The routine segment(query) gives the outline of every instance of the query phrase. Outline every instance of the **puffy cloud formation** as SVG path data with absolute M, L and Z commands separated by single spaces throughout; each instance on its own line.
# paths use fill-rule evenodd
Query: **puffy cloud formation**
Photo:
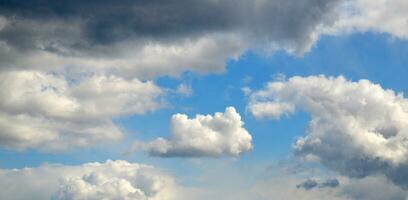
M 293 77 L 285 81 L 270 82 L 264 89 L 251 94 L 248 109 L 257 117 L 270 117 L 274 118 L 292 113 L 294 109 L 285 109 L 289 106 L 311 114 L 311 119 L 306 136 L 299 138 L 294 145 L 295 154 L 310 159 L 316 159 L 328 167 L 350 177 L 363 177 L 376 174 L 382 174 L 400 186 L 407 187 L 408 183 L 405 178 L 408 172 L 408 145 L 407 141 L 408 135 L 408 100 L 391 90 L 382 89 L 380 85 L 374 84 L 367 80 L 362 80 L 355 82 L 349 81 L 342 77 L 309 76 L 311 77 Z
M 38 148 L 44 150 L 61 150 L 77 146 L 85 147 L 91 144 L 107 140 L 118 140 L 122 135 L 121 131 L 112 122 L 111 117 L 132 114 L 140 114 L 157 109 L 161 106 L 160 97 L 162 90 L 151 82 L 142 82 L 136 79 L 128 80 L 113 76 L 94 75 L 78 80 L 67 80 L 62 76 L 55 74 L 32 71 L 14 71 L 0 74 L 0 146 L 16 149 Z
M 117 161 L 108 161 L 104 163 L 88 163 L 76 166 L 58 165 L 43 165 L 37 168 L 29 168 L 8 170 L 4 169 L 0 169 L 0 185 L 2 189 L 0 196 L 1 199 L 17 200 L 40 199 L 69 200 L 113 199 L 128 200 L 142 200 L 146 199 L 159 200 L 171 200 L 179 199 L 179 186 L 177 186 L 172 177 L 151 166 L 119 160 Z
M 152 156 L 169 157 L 199 157 L 208 156 L 212 157 L 223 156 L 237 156 L 252 149 L 252 137 L 244 127 L 240 116 L 233 107 L 227 107 L 224 113 L 217 112 L 213 116 L 209 115 L 196 115 L 194 119 L 189 119 L 187 115 L 181 114 L 176 114 L 172 116 L 171 123 L 171 136 L 169 139 L 159 138 L 147 144 L 143 145 L 146 151 Z
M 77 176 L 69 177 L 61 184 L 58 192 L 54 197 L 54 199 L 63 200 L 71 200 L 110 199 L 137 200 L 147 199 L 158 200 L 173 199 L 176 197 L 175 184 L 172 178 L 162 173 L 150 166 L 142 165 L 133 163 L 129 163 L 125 161 L 108 161 L 103 164 L 90 164 L 83 166 L 86 168 L 91 168 L 89 173 Z

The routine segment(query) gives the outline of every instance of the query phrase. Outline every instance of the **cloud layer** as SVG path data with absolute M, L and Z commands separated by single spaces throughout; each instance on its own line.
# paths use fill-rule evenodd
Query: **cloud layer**
M 296 187 L 296 184 L 303 179 L 302 178 L 294 175 L 281 175 L 279 176 L 271 177 L 265 180 L 261 181 L 254 185 L 252 191 L 251 190 L 253 196 L 260 200 L 277 199 L 296 200 L 300 199 L 305 200 L 325 199 L 336 200 L 382 200 L 386 199 L 399 200 L 405 200 L 408 196 L 408 192 L 391 183 L 383 176 L 371 176 L 360 179 L 356 179 L 344 177 L 336 177 L 342 182 L 335 187 L 318 187 L 319 183 L 314 184 L 308 189 Z M 303 186 L 307 181 L 299 184 Z M 310 184 L 314 181 L 307 183 Z
M 40 199 L 69 200 L 111 199 L 134 200 L 142 200 L 146 199 L 159 200 L 169 200 L 178 199 L 178 187 L 175 183 L 172 177 L 151 166 L 119 160 L 117 161 L 107 161 L 104 163 L 88 163 L 76 166 L 58 165 L 43 165 L 37 168 L 29 168 L 10 170 L 0 169 L 0 185 L 2 189 L 0 196 L 1 199 L 17 200 Z
M 358 178 L 378 174 L 384 174 L 395 183 L 406 188 L 408 183 L 404 178 L 407 172 L 408 162 L 407 158 L 408 150 L 408 100 L 404 98 L 402 94 L 397 94 L 393 91 L 384 89 L 379 85 L 363 80 L 356 82 L 349 81 L 342 77 L 309 76 L 311 77 L 293 77 L 286 81 L 271 82 L 262 90 L 252 93 L 248 108 L 256 117 L 269 117 L 276 118 L 282 115 L 289 115 L 295 111 L 286 107 L 296 108 L 311 114 L 311 119 L 306 136 L 299 138 L 294 145 L 295 153 L 299 156 L 310 159 L 316 159 L 328 167 L 345 175 Z
M 152 156 L 169 157 L 201 157 L 208 156 L 212 157 L 225 156 L 237 156 L 252 149 L 252 137 L 244 127 L 240 116 L 233 107 L 227 107 L 224 113 L 217 112 L 213 116 L 209 115 L 196 115 L 195 118 L 189 119 L 187 115 L 181 114 L 176 114 L 172 116 L 171 123 L 171 135 L 169 139 L 159 138 L 144 145 L 144 149 Z
M 142 82 L 136 79 L 128 80 L 114 76 L 94 75 L 77 80 L 68 80 L 62 76 L 55 74 L 32 71 L 15 71 L 0 74 L 0 145 L 3 147 L 22 150 L 29 148 L 36 148 L 44 150 L 63 150 L 75 147 L 87 147 L 93 144 L 105 141 L 119 139 L 122 135 L 120 129 L 113 124 L 112 117 L 134 114 L 140 114 L 160 108 L 162 104 L 160 97 L 164 92 L 152 82 Z
M 148 1 L 109 0 L 99 1 L 64 1 L 56 3 L 52 1 L 13 1 L 1 2 L 0 31 L 0 56 L 2 69 L 16 68 L 20 69 L 57 70 L 68 66 L 84 70 L 99 70 L 113 72 L 122 76 L 143 78 L 142 79 L 166 75 L 174 76 L 189 70 L 201 73 L 219 72 L 224 70 L 224 65 L 229 59 L 236 58 L 248 49 L 260 47 L 267 50 L 285 49 L 290 52 L 299 53 L 306 52 L 317 38 L 317 27 L 323 24 L 329 24 L 335 18 L 331 13 L 340 1 L 316 0 L 307 1 L 251 0 L 219 0 L 215 1 L 197 0 L 193 4 L 183 0 L 167 1 L 160 0 Z
M 271 51 L 282 49 L 292 53 L 299 54 L 307 52 L 318 39 L 321 34 L 338 34 L 369 31 L 385 33 L 401 38 L 407 38 L 407 30 L 400 27 L 405 27 L 408 16 L 405 11 L 408 6 L 404 0 L 383 0 L 374 2 L 367 0 L 315 0 L 303 1 L 289 0 L 285 1 L 277 0 L 219 0 L 215 1 L 197 0 L 193 4 L 183 0 L 165 1 L 161 0 L 147 1 L 112 0 L 96 1 L 64 1 L 56 3 L 48 0 L 43 1 L 29 0 L 24 2 L 13 0 L 0 3 L 0 47 L 1 69 L 24 69 L 59 70 L 66 67 L 82 70 L 113 72 L 120 76 L 144 79 L 167 75 L 176 76 L 185 71 L 204 73 L 222 72 L 228 59 L 235 59 L 248 50 L 261 50 Z M 385 20 L 389 23 L 379 23 Z

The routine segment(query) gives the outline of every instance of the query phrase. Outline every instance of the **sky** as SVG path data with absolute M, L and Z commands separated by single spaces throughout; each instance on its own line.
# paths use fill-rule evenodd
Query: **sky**
M 11 0 L 0 3 L 0 199 L 15 200 L 85 200 L 92 199 L 119 200 L 203 200 L 208 199 L 263 200 L 327 199 L 334 200 L 408 200 L 408 106 L 406 78 L 408 74 L 408 2 L 404 0 L 207 0 L 115 0 L 90 1 Z

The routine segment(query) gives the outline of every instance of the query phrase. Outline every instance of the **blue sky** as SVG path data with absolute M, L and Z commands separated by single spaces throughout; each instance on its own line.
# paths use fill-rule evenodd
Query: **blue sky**
M 0 156 L 0 188 L 14 182 L 0 198 L 27 199 L 31 194 L 40 199 L 150 199 L 154 200 L 189 199 L 332 199 L 405 199 L 408 195 L 406 180 L 399 178 L 408 174 L 408 145 L 404 142 L 408 136 L 407 70 L 408 58 L 408 31 L 406 27 L 408 4 L 401 0 L 382 0 L 376 3 L 363 0 L 349 1 L 305 1 L 300 6 L 292 1 L 279 7 L 280 0 L 255 1 L 264 6 L 247 9 L 250 4 L 243 0 L 235 10 L 227 0 L 212 4 L 202 0 L 197 7 L 179 0 L 170 5 L 159 1 L 150 5 L 125 1 L 118 3 L 107 1 L 105 6 L 91 1 L 82 5 L 75 1 L 61 8 L 50 2 L 43 4 L 47 12 L 42 13 L 40 6 L 27 11 L 25 6 L 14 2 L 0 3 L 0 23 L 1 59 L 0 95 Z M 180 11 L 168 18 L 147 14 L 154 11 L 164 14 L 175 10 Z M 142 16 L 127 8 L 133 6 L 147 12 Z M 91 19 L 82 8 L 96 7 Z M 220 14 L 207 13 L 207 6 Z M 33 24 L 42 27 L 41 31 L 35 31 Z M 15 193 L 22 188 L 26 188 L 22 194 Z M 208 115 L 205 120 L 196 115 Z M 188 92 L 178 90 L 182 85 Z M 287 12 L 276 12 L 277 7 Z M 114 7 L 109 14 L 103 13 Z M 384 22 L 379 24 L 378 15 Z
M 241 89 L 246 86 L 256 89 L 261 88 L 276 75 L 281 74 L 287 77 L 316 75 L 337 76 L 342 75 L 351 80 L 367 79 L 384 87 L 399 92 L 406 93 L 408 89 L 404 79 L 408 72 L 404 67 L 408 62 L 408 58 L 404 55 L 408 54 L 408 42 L 385 34 L 366 33 L 362 34 L 353 34 L 339 37 L 325 36 L 320 38 L 311 51 L 300 57 L 282 52 L 278 52 L 268 56 L 257 55 L 252 52 L 247 52 L 236 61 L 228 61 L 226 73 L 207 75 L 201 75 L 186 73 L 179 78 L 164 77 L 157 80 L 159 85 L 169 88 L 175 88 L 181 83 L 188 83 L 193 90 L 193 95 L 189 97 L 172 96 L 169 101 L 169 105 L 163 110 L 152 112 L 142 116 L 135 116 L 118 118 L 115 122 L 125 129 L 130 138 L 134 139 L 147 140 L 160 136 L 166 136 L 169 132 L 169 119 L 172 114 L 180 112 L 191 116 L 202 113 L 210 114 L 222 110 L 228 106 L 234 106 L 242 115 L 245 126 L 254 136 L 254 149 L 245 156 L 244 160 L 269 160 L 284 159 L 291 154 L 291 145 L 296 137 L 304 134 L 309 116 L 304 113 L 297 113 L 289 117 L 285 117 L 279 120 L 255 119 L 245 110 L 247 99 Z M 68 153 L 63 157 L 58 154 L 54 155 L 33 150 L 20 152 L 1 150 L 1 167 L 8 168 L 19 168 L 25 166 L 35 167 L 45 162 L 54 162 L 66 164 L 77 164 L 87 161 L 103 161 L 107 159 L 122 159 L 129 144 L 126 140 L 122 143 L 114 144 L 112 149 L 104 147 L 100 149 Z M 149 161 L 141 152 L 128 158 L 134 161 Z

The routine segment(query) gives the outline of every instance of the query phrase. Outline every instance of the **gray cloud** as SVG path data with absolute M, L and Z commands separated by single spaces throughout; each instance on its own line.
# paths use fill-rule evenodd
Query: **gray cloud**
M 319 184 L 319 187 L 323 188 L 326 187 L 330 187 L 335 188 L 333 187 L 338 187 L 340 183 L 339 182 L 336 178 L 331 178 L 333 179 L 328 179 L 323 182 Z
M 328 187 L 329 188 L 333 188 L 338 187 L 340 183 L 339 182 L 336 178 L 331 178 L 333 179 L 326 179 L 325 181 L 319 182 L 316 180 L 312 179 L 308 179 L 305 181 L 295 186 L 298 188 L 302 188 L 306 190 L 310 190 L 314 188 L 324 188 Z
M 17 19 L 30 19 L 34 21 L 56 21 L 67 22 L 80 19 L 83 23 L 83 36 L 95 44 L 105 44 L 133 37 L 164 39 L 168 37 L 184 37 L 188 35 L 200 34 L 204 32 L 240 30 L 273 39 L 303 40 L 305 34 L 312 32 L 315 26 L 322 22 L 337 2 L 324 0 L 299 1 L 259 0 L 254 1 L 242 0 L 197 0 L 193 3 L 185 0 L 174 0 L 170 1 L 156 0 L 149 1 L 143 0 L 132 1 L 126 0 L 114 1 L 110 0 L 96 1 L 56 1 L 46 0 L 38 1 L 34 0 L 22 1 L 12 0 L 0 2 L 0 10 L 3 15 Z M 3 37 L 13 41 L 13 34 L 8 37 Z M 28 36 L 30 35 L 16 35 L 15 37 Z
M 299 0 L 195 0 L 194 2 L 182 0 L 135 0 L 72 1 L 30 0 L 24 1 L 10 0 L 0 2 L 0 47 L 1 69 L 18 68 L 33 68 L 52 69 L 76 66 L 93 70 L 102 68 L 110 72 L 114 71 L 122 76 L 137 77 L 145 79 L 168 75 L 174 76 L 186 71 L 205 73 L 222 72 L 227 60 L 236 58 L 249 49 L 272 51 L 282 49 L 295 54 L 301 54 L 308 51 L 321 34 L 337 34 L 372 31 L 386 33 L 402 38 L 407 38 L 408 32 L 403 28 L 408 18 L 405 11 L 408 5 L 404 0 L 372 2 L 363 0 Z M 158 63 L 143 59 L 146 54 L 157 59 L 164 57 L 164 62 Z M 213 41 L 211 47 L 200 45 L 203 40 Z M 146 51 L 146 47 L 159 47 L 154 51 Z M 385 19 L 391 23 L 377 23 Z M 208 52 L 217 52 L 216 57 Z M 191 51 L 197 53 L 184 55 Z M 373 9 L 377 15 L 371 15 Z
M 182 0 L 174 0 L 170 1 L 156 0 L 149 1 L 143 0 L 132 1 L 126 0 L 113 1 L 109 0 L 98 1 L 94 0 L 86 1 L 60 1 L 58 2 L 45 0 L 47 1 L 9 1 L 0 3 L 2 13 L 8 16 L 33 19 L 37 21 L 60 20 L 65 20 L 80 19 L 84 21 L 84 35 L 92 42 L 99 44 L 104 44 L 134 36 L 138 37 L 161 38 L 171 37 L 172 35 L 183 36 L 201 31 L 222 30 L 226 30 L 239 25 L 243 13 L 235 11 L 240 10 L 251 9 L 252 2 L 246 1 L 236 4 L 232 0 L 214 1 L 197 0 L 193 3 Z
M 314 188 L 318 186 L 318 182 L 317 181 L 312 179 L 309 179 L 295 186 L 298 188 L 302 188 L 306 190 L 309 190 Z
M 316 31 L 317 26 L 331 22 L 334 17 L 331 12 L 340 1 L 316 0 L 289 1 L 269 0 L 197 0 L 193 2 L 181 0 L 164 1 L 160 0 L 147 1 L 143 0 L 135 1 L 122 0 L 86 1 L 10 1 L 0 2 L 0 57 L 2 59 L 1 68 L 40 68 L 46 70 L 77 66 L 95 69 L 108 69 L 124 76 L 137 76 L 143 79 L 166 75 L 176 75 L 187 70 L 205 73 L 222 71 L 227 59 L 235 58 L 250 48 L 259 48 L 271 50 L 284 49 L 294 53 L 306 52 L 317 38 Z M 165 58 L 162 63 L 156 63 L 143 57 Z M 217 56 L 207 53 L 206 49 L 217 52 Z M 203 41 L 210 41 L 211 45 L 203 45 Z M 197 52 L 192 55 L 184 55 L 186 52 Z

